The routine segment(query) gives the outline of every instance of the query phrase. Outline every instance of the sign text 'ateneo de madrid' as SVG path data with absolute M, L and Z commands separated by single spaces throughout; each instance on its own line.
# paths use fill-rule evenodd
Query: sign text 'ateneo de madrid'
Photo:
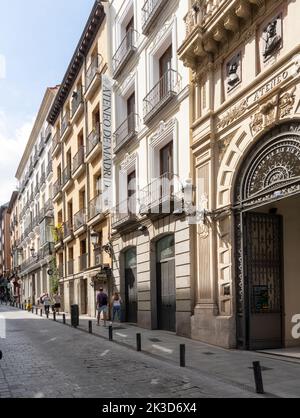
M 111 81 L 109 77 L 103 74 L 102 79 L 102 105 L 103 137 L 102 145 L 103 157 L 102 167 L 103 179 L 103 185 L 102 189 L 104 202 L 104 207 L 111 208 L 112 204 L 112 192 L 111 194 L 113 168 L 112 149 L 112 85 Z

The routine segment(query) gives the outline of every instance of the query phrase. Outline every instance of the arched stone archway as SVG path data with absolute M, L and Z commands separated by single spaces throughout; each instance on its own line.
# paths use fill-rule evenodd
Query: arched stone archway
M 292 290 L 300 292 L 300 286 L 296 280 L 297 271 L 300 267 L 292 261 L 298 256 L 292 252 L 300 245 L 300 223 L 297 215 L 300 211 L 300 123 L 295 121 L 291 123 L 284 123 L 272 129 L 260 138 L 250 149 L 242 160 L 236 174 L 236 181 L 233 190 L 233 203 L 235 212 L 236 284 L 237 341 L 239 347 L 249 349 L 276 348 L 294 344 L 290 337 L 290 317 L 297 312 L 299 303 L 293 299 Z

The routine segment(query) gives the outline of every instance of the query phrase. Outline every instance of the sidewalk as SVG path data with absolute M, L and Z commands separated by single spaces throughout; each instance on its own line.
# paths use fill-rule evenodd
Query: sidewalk
M 179 366 L 180 350 L 180 344 L 186 344 L 186 370 L 190 369 L 208 377 L 212 376 L 224 384 L 234 385 L 238 388 L 253 392 L 255 388 L 252 365 L 254 361 L 260 361 L 263 369 L 263 377 L 266 394 L 271 397 L 300 397 L 300 359 L 279 357 L 268 353 L 263 353 L 224 349 L 181 337 L 169 332 L 154 330 L 154 331 L 142 329 L 132 324 L 114 324 L 113 325 L 113 341 L 136 351 L 136 334 L 140 332 L 142 339 L 142 349 L 143 353 L 166 361 Z M 95 319 L 87 316 L 80 316 L 80 323 L 78 330 L 88 332 L 89 322 L 92 320 L 93 334 L 99 337 L 99 347 L 101 347 L 101 338 L 107 340 L 109 336 L 109 328 L 104 326 L 98 327 Z M 55 320 L 63 327 L 63 317 L 61 313 Z M 70 315 L 66 314 L 66 324 L 70 325 Z M 52 312 L 48 320 L 53 320 Z
M 287 397 L 300 397 L 300 361 L 296 359 L 279 358 L 268 354 L 235 350 L 228 350 L 212 346 L 196 341 L 180 337 L 170 332 L 154 330 L 154 331 L 142 329 L 132 324 L 114 324 L 113 325 L 113 337 L 114 341 L 130 348 L 136 350 L 136 334 L 140 332 L 142 339 L 142 351 L 150 355 L 164 359 L 169 362 L 179 365 L 181 343 L 186 345 L 186 367 L 201 372 L 202 375 L 213 376 L 223 382 L 253 391 L 255 386 L 252 366 L 253 361 L 260 361 L 263 368 L 263 374 L 265 389 L 270 396 Z M 92 321 L 94 334 L 102 338 L 108 339 L 109 335 L 108 327 L 96 326 L 96 319 L 81 315 L 78 329 L 88 331 L 88 322 Z M 57 322 L 62 323 L 62 313 L 57 318 Z M 66 321 L 70 326 L 70 315 L 66 315 Z

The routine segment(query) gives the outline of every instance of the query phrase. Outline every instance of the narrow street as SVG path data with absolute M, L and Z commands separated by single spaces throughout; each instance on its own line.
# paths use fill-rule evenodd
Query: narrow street
M 180 368 L 168 363 L 134 351 L 118 345 L 73 329 L 6 306 L 0 306 L 0 314 L 1 320 L 5 319 L 7 338 L 0 340 L 0 348 L 3 353 L 3 358 L 0 362 L 0 398 L 14 397 L 19 398 L 98 398 L 128 398 L 132 397 L 159 398 L 185 398 L 232 397 L 255 397 L 255 393 L 204 375 L 198 372 Z
M 136 353 L 130 340 L 118 339 L 118 335 L 126 336 L 115 331 L 116 342 L 109 342 L 105 337 L 107 329 L 94 327 L 95 336 L 81 331 L 87 329 L 85 321 L 81 320 L 80 329 L 76 330 L 56 322 L 0 304 L 0 321 L 6 325 L 6 339 L 0 339 L 0 349 L 3 353 L 3 358 L 0 362 L 0 398 L 63 398 L 67 397 L 84 398 L 190 398 L 229 397 L 255 397 L 253 373 L 250 367 L 253 361 L 260 360 L 263 367 L 266 397 L 299 397 L 300 364 L 298 360 L 284 359 L 258 353 L 223 350 L 171 335 L 144 330 L 143 336 L 143 353 Z M 187 368 L 180 368 L 176 362 L 175 346 L 185 342 L 188 351 Z M 161 343 L 152 345 L 151 351 L 149 341 L 156 340 L 158 335 L 161 339 Z

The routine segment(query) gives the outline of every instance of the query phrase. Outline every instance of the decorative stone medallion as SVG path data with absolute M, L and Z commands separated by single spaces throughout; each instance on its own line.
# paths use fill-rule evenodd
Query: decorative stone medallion
M 232 91 L 236 86 L 240 84 L 242 80 L 241 61 L 241 53 L 237 53 L 226 65 L 226 72 L 227 92 L 228 92 Z
M 282 15 L 279 15 L 267 24 L 267 25 L 263 31 L 263 36 L 262 34 L 263 42 L 263 49 L 262 53 L 264 62 L 267 62 L 282 46 L 282 39 L 283 41 L 282 32 Z

